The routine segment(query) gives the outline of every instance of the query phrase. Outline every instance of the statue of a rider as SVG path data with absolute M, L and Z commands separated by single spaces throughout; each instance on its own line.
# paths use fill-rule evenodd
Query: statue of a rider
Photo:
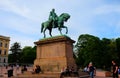
M 52 11 L 50 11 L 49 17 L 49 21 L 52 21 L 52 26 L 54 29 L 58 18 L 57 14 L 55 13 L 55 9 L 52 9 Z

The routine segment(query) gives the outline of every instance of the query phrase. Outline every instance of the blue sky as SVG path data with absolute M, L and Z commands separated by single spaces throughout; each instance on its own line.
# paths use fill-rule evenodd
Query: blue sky
M 69 30 L 67 35 L 72 39 L 76 41 L 80 34 L 90 34 L 96 36 L 100 38 L 116 38 L 120 37 L 120 0 L 0 0 L 0 35 L 9 36 L 11 40 L 10 45 L 14 43 L 14 42 L 18 42 L 20 43 L 22 47 L 27 46 L 34 46 L 34 42 L 44 37 L 42 33 L 40 33 L 41 25 L 41 23 L 47 21 L 48 19 L 49 13 L 53 7 L 54 8 L 58 16 L 59 15 L 62 13 L 68 13 L 71 15 L 70 19 L 64 24 L 68 27 L 68 31 Z M 60 34 L 58 30 L 57 29 L 53 29 L 53 33 L 52 31 L 53 36 L 58 35 Z M 47 37 L 49 37 L 48 31 L 46 31 Z M 62 29 L 63 33 L 65 33 L 65 29 Z

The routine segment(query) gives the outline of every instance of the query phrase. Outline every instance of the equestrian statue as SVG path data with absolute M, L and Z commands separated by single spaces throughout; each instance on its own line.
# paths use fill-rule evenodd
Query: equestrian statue
M 46 36 L 45 32 L 48 28 L 49 32 L 49 34 L 52 38 L 52 34 L 51 33 L 53 28 L 58 28 L 58 30 L 59 30 L 61 35 L 62 35 L 62 31 L 61 33 L 62 29 L 62 28 L 66 28 L 66 35 L 68 33 L 68 29 L 65 25 L 64 27 L 64 22 L 68 22 L 67 21 L 70 17 L 71 16 L 67 13 L 63 13 L 59 16 L 57 16 L 56 12 L 55 14 L 55 9 L 52 9 L 52 11 L 50 11 L 50 13 L 48 21 L 42 23 L 41 26 L 41 33 L 45 34 L 44 35 L 44 39 Z

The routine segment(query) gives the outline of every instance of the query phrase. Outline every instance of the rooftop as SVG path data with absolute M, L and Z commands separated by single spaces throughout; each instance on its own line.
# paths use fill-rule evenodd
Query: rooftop
M 10 40 L 10 37 L 5 36 L 1 35 L 0 34 L 0 39 L 3 39 Z

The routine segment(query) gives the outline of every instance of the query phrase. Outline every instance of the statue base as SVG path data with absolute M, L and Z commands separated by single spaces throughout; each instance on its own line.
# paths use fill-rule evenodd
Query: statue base
M 58 37 L 54 37 L 42 39 L 34 43 L 37 45 L 37 56 L 34 62 L 34 65 L 40 65 L 40 66 L 44 73 L 45 72 L 60 72 L 61 70 L 62 69 L 68 66 L 71 67 L 76 67 L 76 66 L 73 56 L 73 44 L 75 41 L 66 36 L 56 36 Z

